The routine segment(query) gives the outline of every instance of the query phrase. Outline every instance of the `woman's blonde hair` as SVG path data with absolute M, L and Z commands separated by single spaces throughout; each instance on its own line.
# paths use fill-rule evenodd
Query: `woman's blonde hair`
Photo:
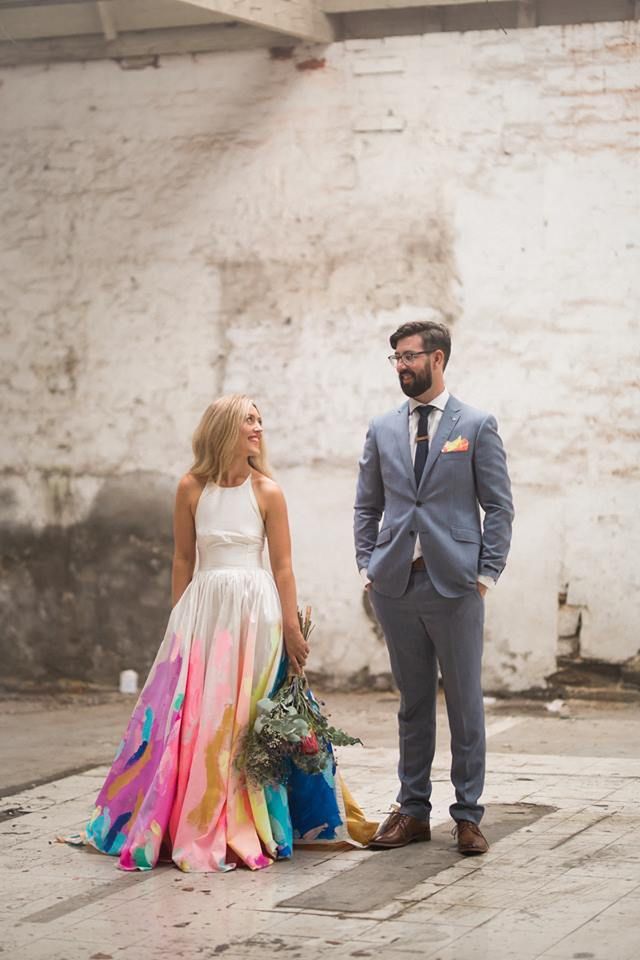
M 220 397 L 206 409 L 193 435 L 192 444 L 195 460 L 189 471 L 192 475 L 209 482 L 219 483 L 228 470 L 234 458 L 240 433 L 240 428 L 253 407 L 257 408 L 253 400 L 245 395 L 235 394 Z M 271 476 L 263 438 L 260 437 L 260 455 L 248 457 L 248 461 L 251 466 L 266 476 Z

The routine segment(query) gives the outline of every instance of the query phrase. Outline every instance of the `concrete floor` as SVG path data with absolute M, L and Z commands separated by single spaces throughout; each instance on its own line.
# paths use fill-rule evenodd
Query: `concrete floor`
M 55 842 L 56 836 L 81 830 L 133 704 L 128 697 L 105 695 L 11 699 L 0 702 L 0 822 L 0 855 L 3 861 L 0 918 L 2 951 L 16 960 L 90 960 L 185 957 L 357 957 L 519 960 L 631 960 L 636 957 L 640 914 L 640 853 L 632 842 L 640 827 L 640 764 L 637 733 L 640 707 L 632 703 L 567 702 L 558 713 L 537 702 L 500 701 L 487 706 L 488 754 L 486 832 L 493 845 L 487 857 L 460 859 L 449 833 L 448 733 L 443 708 L 439 712 L 439 739 L 434 772 L 433 842 L 391 852 L 357 850 L 297 850 L 293 859 L 257 873 L 242 870 L 226 875 L 184 875 L 167 865 L 147 874 L 121 874 L 110 858 Z M 395 698 L 392 694 L 327 694 L 327 708 L 335 721 L 365 740 L 365 746 L 340 750 L 342 772 L 370 818 L 382 817 L 396 791 Z

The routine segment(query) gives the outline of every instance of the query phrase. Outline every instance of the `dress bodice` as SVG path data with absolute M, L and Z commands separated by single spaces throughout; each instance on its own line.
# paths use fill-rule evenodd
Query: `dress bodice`
M 202 491 L 195 513 L 195 526 L 199 560 L 198 573 L 216 569 L 232 567 L 261 568 L 265 534 L 264 523 L 252 487 L 251 476 L 243 484 L 233 487 L 221 487 L 210 481 Z

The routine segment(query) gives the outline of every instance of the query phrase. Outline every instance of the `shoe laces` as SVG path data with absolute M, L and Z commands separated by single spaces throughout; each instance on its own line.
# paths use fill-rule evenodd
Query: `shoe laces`
M 466 826 L 474 835 L 479 836 L 480 834 L 480 829 L 477 825 L 470 821 L 460 821 L 455 824 L 451 831 L 451 836 L 455 838 L 458 836 L 460 823 L 464 823 Z
M 395 823 L 400 822 L 408 816 L 399 812 L 401 811 L 397 810 L 390 810 L 387 819 L 391 820 Z
M 412 819 L 410 815 L 405 814 L 401 813 L 397 806 L 394 810 L 392 804 L 392 807 L 389 811 L 387 819 L 387 824 L 390 820 L 394 826 L 398 824 L 402 824 Z

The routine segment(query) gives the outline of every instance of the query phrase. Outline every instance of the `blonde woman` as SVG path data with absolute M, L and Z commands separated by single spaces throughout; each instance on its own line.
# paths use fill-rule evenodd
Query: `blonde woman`
M 291 856 L 293 839 L 331 840 L 347 838 L 344 811 L 332 773 L 300 776 L 287 787 L 251 788 L 233 763 L 239 742 L 255 714 L 255 703 L 275 688 L 286 667 L 300 673 L 310 650 L 299 628 L 286 503 L 279 487 L 269 476 L 260 411 L 249 397 L 236 395 L 221 398 L 207 408 L 193 437 L 194 464 L 178 485 L 174 518 L 173 607 L 165 636 L 113 764 L 98 797 L 86 838 L 101 851 L 118 857 L 122 869 L 151 869 L 160 858 L 171 858 L 184 871 L 227 871 L 241 863 L 258 870 L 279 857 Z M 266 537 L 273 578 L 262 566 L 262 555 Z

